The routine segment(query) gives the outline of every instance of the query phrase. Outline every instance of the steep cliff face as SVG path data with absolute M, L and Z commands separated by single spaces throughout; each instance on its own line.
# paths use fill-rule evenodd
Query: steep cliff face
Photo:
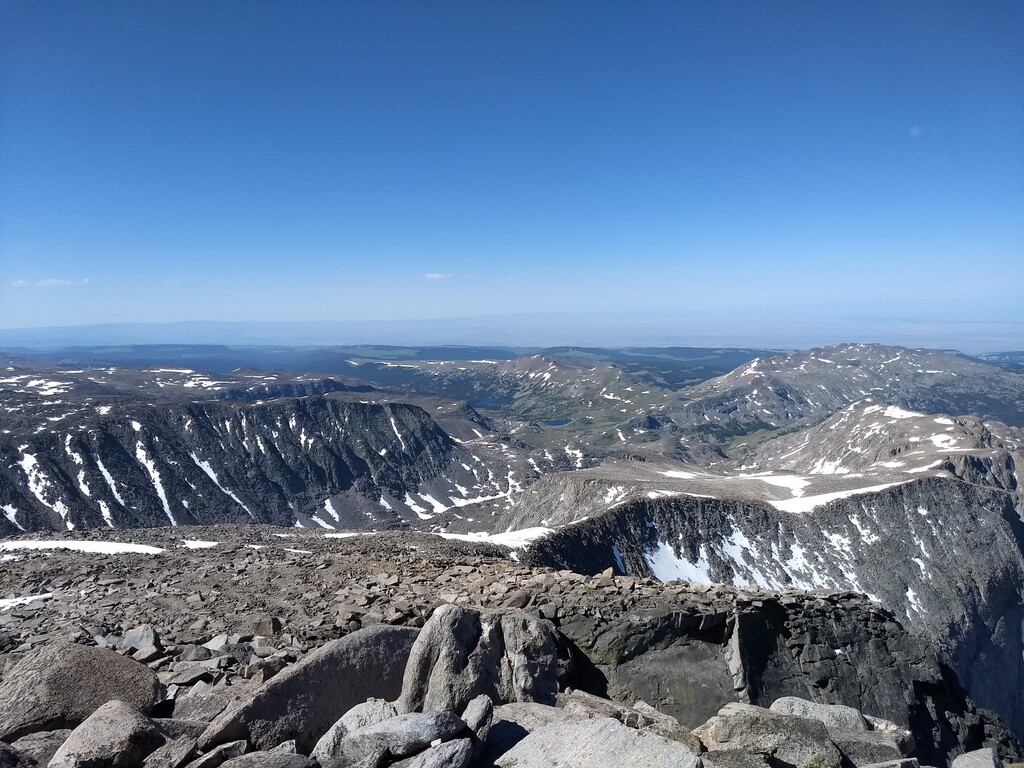
M 907 627 L 931 640 L 979 705 L 997 710 L 1019 731 L 1024 731 L 1022 640 L 1024 569 L 1024 527 L 1015 509 L 1016 496 L 953 479 L 928 478 L 875 492 L 840 499 L 799 515 L 785 513 L 768 504 L 749 501 L 686 497 L 629 500 L 602 516 L 574 524 L 534 544 L 527 556 L 532 562 L 595 573 L 611 566 L 619 572 L 706 583 L 747 584 L 768 588 L 847 589 L 865 593 L 894 612 Z
M 516 471 L 524 472 L 522 458 L 488 454 L 489 446 L 468 447 L 455 442 L 421 407 L 406 404 L 348 401 L 326 395 L 244 403 L 214 400 L 95 407 L 75 413 L 56 428 L 0 437 L 0 509 L 0 532 L 104 526 L 127 527 L 227 522 L 319 525 L 323 527 L 391 527 L 429 520 L 439 509 L 467 504 L 479 497 L 500 497 L 516 486 Z
M 562 621 L 559 629 L 576 644 L 581 685 L 624 701 L 645 700 L 694 728 L 731 700 L 769 706 L 777 697 L 793 696 L 823 703 L 851 705 L 866 714 L 894 721 L 915 734 L 915 754 L 923 764 L 943 765 L 962 750 L 990 746 L 1015 759 L 1022 747 L 996 715 L 975 709 L 949 667 L 937 662 L 926 641 L 904 630 L 891 613 L 859 595 L 847 593 L 751 592 L 713 586 L 697 598 L 688 587 L 681 587 L 676 607 L 630 611 L 606 618 L 600 611 L 571 615 Z

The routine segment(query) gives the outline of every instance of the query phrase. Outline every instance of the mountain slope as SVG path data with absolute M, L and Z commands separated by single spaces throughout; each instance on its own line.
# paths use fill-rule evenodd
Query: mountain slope
M 97 526 L 124 527 L 229 522 L 316 525 L 324 527 L 390 527 L 425 523 L 442 510 L 467 505 L 480 498 L 503 499 L 542 468 L 571 467 L 568 456 L 537 457 L 489 433 L 484 422 L 458 404 L 430 405 L 452 432 L 464 438 L 451 437 L 421 406 L 341 391 L 337 382 L 266 377 L 243 387 L 235 377 L 218 377 L 218 381 L 192 372 L 159 370 L 40 376 L 17 373 L 0 393 L 0 405 L 6 413 L 0 443 L 0 532 Z M 142 396 L 125 394 L 133 388 L 143 390 Z M 310 391 L 304 396 L 275 396 Z
M 688 402 L 668 412 L 679 426 L 727 437 L 763 430 L 774 430 L 804 420 L 819 421 L 853 402 L 872 396 L 876 402 L 928 413 L 972 414 L 1016 426 L 1024 426 L 1024 375 L 954 353 L 935 350 L 915 350 L 877 345 L 845 344 L 795 354 L 759 358 L 725 375 L 682 391 Z
M 833 501 L 798 516 L 757 501 L 684 497 L 627 500 L 603 515 L 565 527 L 532 545 L 524 558 L 532 563 L 596 573 L 609 567 L 623 573 L 689 581 L 780 588 L 835 588 L 867 593 L 900 616 L 912 630 L 924 633 L 956 670 L 976 702 L 999 711 L 1019 731 L 1024 729 L 1022 638 L 1024 571 L 1024 529 L 1012 494 L 945 478 L 929 478 Z

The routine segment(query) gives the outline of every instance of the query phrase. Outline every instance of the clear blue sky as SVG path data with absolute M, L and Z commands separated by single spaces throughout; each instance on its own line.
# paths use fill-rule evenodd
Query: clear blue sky
M 921 307 L 915 320 L 1024 318 L 1024 2 L 469 2 L 65 2 L 1 0 L 0 10 L 0 327 L 146 321 L 410 319 L 524 312 L 716 312 L 736 320 L 784 308 L 826 322 L 880 305 Z

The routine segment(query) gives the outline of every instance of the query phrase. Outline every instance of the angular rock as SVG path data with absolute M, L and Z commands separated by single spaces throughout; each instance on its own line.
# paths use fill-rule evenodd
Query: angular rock
M 398 715 L 387 720 L 352 731 L 341 740 L 335 753 L 328 756 L 326 761 L 320 761 L 324 768 L 337 766 L 347 768 L 383 751 L 393 757 L 403 757 L 415 754 L 427 748 L 435 741 L 448 741 L 468 731 L 466 724 L 452 712 L 433 711 L 422 713 L 413 713 Z
M 872 731 L 885 734 L 891 737 L 902 755 L 907 755 L 914 752 L 916 746 L 914 736 L 910 731 L 891 721 L 870 715 L 864 715 Z
M 248 743 L 244 740 L 236 740 L 218 746 L 202 755 L 188 764 L 186 768 L 217 768 L 228 760 L 242 756 L 248 751 Z
M 647 734 L 627 727 L 612 718 L 599 718 L 554 724 L 533 731 L 494 762 L 500 768 L 591 768 L 596 765 L 605 768 L 634 768 L 638 766 L 658 766 L 662 768 L 696 768 L 700 763 L 698 757 L 683 745 L 652 734 Z
M 554 628 L 549 622 L 519 611 L 501 613 L 471 611 L 449 603 L 437 608 L 422 630 L 413 648 L 406 670 L 398 706 L 400 712 L 432 711 L 462 711 L 475 696 L 486 694 L 495 702 L 532 701 L 553 705 L 557 692 L 557 651 Z
M 173 714 L 177 718 L 208 723 L 212 721 L 237 699 L 242 693 L 215 688 L 206 692 L 200 693 L 192 693 L 176 698 L 174 705 Z
M 866 720 L 857 709 L 842 705 L 830 705 L 810 701 L 796 697 L 786 696 L 775 700 L 769 707 L 770 711 L 818 720 L 823 723 L 828 730 L 855 731 L 868 731 L 868 726 Z
M 710 766 L 714 768 L 772 768 L 771 764 L 764 755 L 738 750 L 721 750 L 708 752 L 702 755 L 702 761 L 705 767 Z
M 951 768 L 1002 768 L 1002 762 L 993 748 L 985 748 L 968 752 L 958 756 L 952 761 Z
M 311 752 L 319 738 L 351 708 L 371 697 L 395 699 L 400 691 L 403 673 L 418 631 L 408 627 L 376 626 L 356 632 L 326 644 L 251 692 L 246 698 L 231 705 L 212 722 L 200 740 L 200 747 L 206 749 L 229 740 L 248 739 L 258 749 L 270 748 L 290 739 L 295 739 L 301 753 Z
M 461 719 L 465 722 L 467 726 L 481 742 L 486 740 L 493 721 L 494 711 L 493 703 L 487 695 L 480 695 L 472 700 L 461 715 Z
M 902 758 L 902 759 L 879 763 L 867 764 L 857 767 L 859 768 L 919 768 L 919 761 L 915 758 Z
M 180 768 L 185 765 L 195 757 L 198 751 L 196 739 L 191 737 L 182 737 L 168 741 L 148 756 L 143 764 L 144 768 Z
M 15 741 L 12 745 L 18 752 L 27 757 L 36 764 L 40 766 L 46 766 L 60 747 L 71 733 L 71 729 L 60 729 L 51 731 L 42 731 L 26 735 Z
M 836 746 L 853 764 L 859 766 L 868 764 L 897 761 L 905 757 L 898 747 L 895 739 L 890 734 L 868 731 L 842 731 L 830 730 L 829 734 L 831 739 Z
M 221 764 L 223 768 L 313 768 L 316 764 L 311 759 L 300 754 L 274 751 L 266 751 L 254 752 L 228 760 Z
M 124 651 L 137 651 L 146 648 L 162 648 L 159 635 L 154 627 L 148 623 L 135 628 L 126 632 L 117 645 L 118 649 Z
M 473 758 L 473 742 L 469 739 L 456 739 L 427 749 L 417 755 L 391 764 L 391 768 L 468 768 Z
M 49 762 L 49 768 L 129 768 L 141 765 L 145 757 L 162 745 L 165 740 L 164 735 L 154 723 L 129 704 L 118 700 L 112 700 L 101 706 L 71 733 Z
M 315 758 L 323 765 L 336 753 L 343 738 L 349 733 L 360 728 L 378 723 L 393 717 L 398 714 L 394 704 L 380 699 L 370 699 L 365 702 L 357 705 L 344 714 L 318 741 L 310 756 Z
M 155 673 L 144 665 L 109 650 L 55 641 L 27 654 L 0 684 L 0 740 L 10 741 L 32 732 L 78 726 L 104 703 L 117 698 L 147 715 L 159 699 L 160 684 Z
M 749 704 L 731 703 L 722 708 L 718 714 L 693 732 L 711 751 L 726 750 L 740 750 L 767 755 L 775 762 L 782 762 L 801 768 L 839 768 L 842 762 L 841 754 L 829 738 L 828 731 L 820 721 L 783 714 Z

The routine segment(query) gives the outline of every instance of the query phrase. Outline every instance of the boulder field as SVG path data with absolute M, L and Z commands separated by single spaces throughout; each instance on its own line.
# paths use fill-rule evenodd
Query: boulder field
M 325 542 L 308 535 L 284 538 L 267 531 L 257 550 L 240 541 L 221 541 L 203 550 L 169 547 L 160 555 L 29 554 L 3 564 L 7 606 L 0 617 L 0 766 L 68 768 L 290 768 L 548 766 L 772 766 L 776 768 L 850 768 L 864 766 L 981 768 L 1021 759 L 1021 744 L 994 714 L 977 709 L 925 641 L 905 630 L 893 615 L 861 595 L 844 592 L 763 591 L 529 567 L 509 559 L 508 553 L 421 536 L 387 536 Z

